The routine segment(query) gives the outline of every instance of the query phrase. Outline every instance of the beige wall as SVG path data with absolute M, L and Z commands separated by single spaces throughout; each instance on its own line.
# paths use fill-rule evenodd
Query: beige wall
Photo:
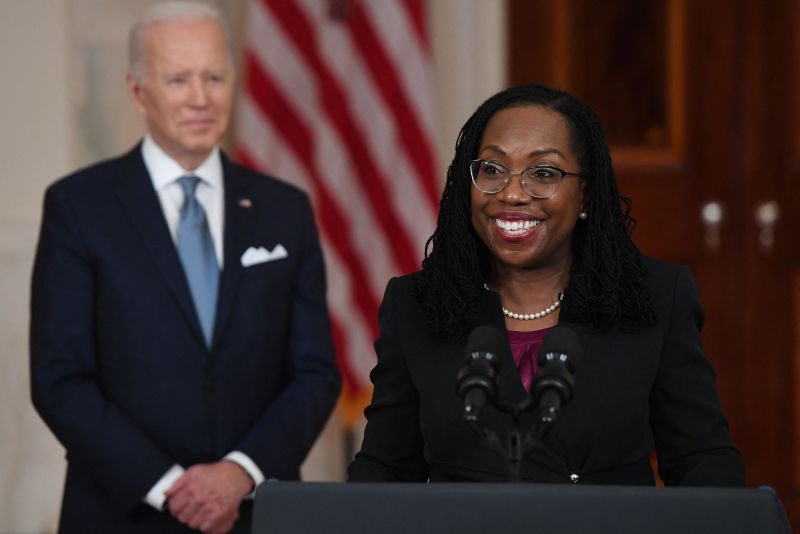
M 57 516 L 64 468 L 63 451 L 30 406 L 27 360 L 28 288 L 43 191 L 49 182 L 81 166 L 126 150 L 141 134 L 141 124 L 129 102 L 124 83 L 126 31 L 135 15 L 154 0 L 0 0 L 0 70 L 4 77 L 0 89 L 0 192 L 0 402 L 0 532 L 53 532 Z M 460 127 L 479 102 L 504 85 L 504 0 L 433 0 L 429 6 L 437 97 L 439 133 L 437 143 L 442 178 Z M 304 466 L 304 477 L 315 480 L 339 480 L 344 476 L 345 456 L 340 429 L 334 417 Z M 244 12 L 244 0 L 220 1 L 236 28 Z M 476 35 L 493 35 L 493 40 L 471 38 Z
M 70 114 L 68 102 L 68 80 L 66 4 L 53 1 L 3 0 L 0 4 L 0 71 L 4 80 L 0 87 L 0 167 L 0 274 L 0 432 L 0 532 L 43 532 L 52 526 L 59 499 L 63 466 L 61 449 L 30 407 L 27 365 L 28 284 L 40 210 L 42 192 L 46 184 L 70 167 Z

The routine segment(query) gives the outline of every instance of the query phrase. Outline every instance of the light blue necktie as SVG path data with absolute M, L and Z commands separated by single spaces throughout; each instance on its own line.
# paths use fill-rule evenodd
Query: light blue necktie
M 195 191 L 200 180 L 197 176 L 182 176 L 179 181 L 184 193 L 184 202 L 181 208 L 178 235 L 178 251 L 189 286 L 196 311 L 198 315 L 207 346 L 211 346 L 215 316 L 219 282 L 219 267 L 205 212 L 195 196 Z

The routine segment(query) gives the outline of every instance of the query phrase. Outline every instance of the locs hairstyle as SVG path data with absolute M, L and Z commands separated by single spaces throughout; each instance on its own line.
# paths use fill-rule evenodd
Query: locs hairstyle
M 629 236 L 636 224 L 630 214 L 631 200 L 619 195 L 607 142 L 598 117 L 587 105 L 567 93 L 539 85 L 531 84 L 512 87 L 489 98 L 471 116 L 460 132 L 442 196 L 436 229 L 426 244 L 422 270 L 415 279 L 415 293 L 434 332 L 442 338 L 452 340 L 464 335 L 480 306 L 483 284 L 490 276 L 490 253 L 475 232 L 471 223 L 469 162 L 477 157 L 482 136 L 488 120 L 500 110 L 524 105 L 539 105 L 558 112 L 566 119 L 570 129 L 572 149 L 576 152 L 585 184 L 585 206 L 588 216 L 586 220 L 579 220 L 573 233 L 573 262 L 561 314 L 567 319 L 582 322 L 601 330 L 617 326 L 630 329 L 653 324 L 655 319 L 649 291 L 645 282 L 646 273 L 641 254 Z

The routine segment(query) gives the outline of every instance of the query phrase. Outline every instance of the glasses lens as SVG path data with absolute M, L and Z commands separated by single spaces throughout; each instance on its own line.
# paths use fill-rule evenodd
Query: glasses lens
M 523 188 L 530 195 L 537 198 L 548 198 L 554 195 L 559 186 L 564 174 L 561 170 L 553 167 L 545 166 L 539 166 L 527 170 L 524 174 Z
M 473 182 L 478 190 L 487 193 L 496 193 L 503 189 L 507 180 L 508 174 L 506 169 L 497 163 L 486 160 L 478 160 L 471 163 L 470 170 Z

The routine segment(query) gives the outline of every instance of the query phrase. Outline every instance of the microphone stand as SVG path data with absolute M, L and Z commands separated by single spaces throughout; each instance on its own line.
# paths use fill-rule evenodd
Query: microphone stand
M 531 397 L 527 396 L 523 400 L 516 404 L 505 401 L 499 402 L 495 405 L 500 411 L 511 415 L 512 424 L 504 442 L 495 431 L 479 424 L 478 420 L 468 421 L 475 431 L 485 439 L 487 443 L 499 453 L 508 466 L 510 482 L 521 482 L 520 465 L 523 456 L 538 446 L 554 424 L 556 417 L 554 409 L 544 413 L 535 421 L 534 425 L 523 433 L 520 424 L 520 416 L 536 408 Z

